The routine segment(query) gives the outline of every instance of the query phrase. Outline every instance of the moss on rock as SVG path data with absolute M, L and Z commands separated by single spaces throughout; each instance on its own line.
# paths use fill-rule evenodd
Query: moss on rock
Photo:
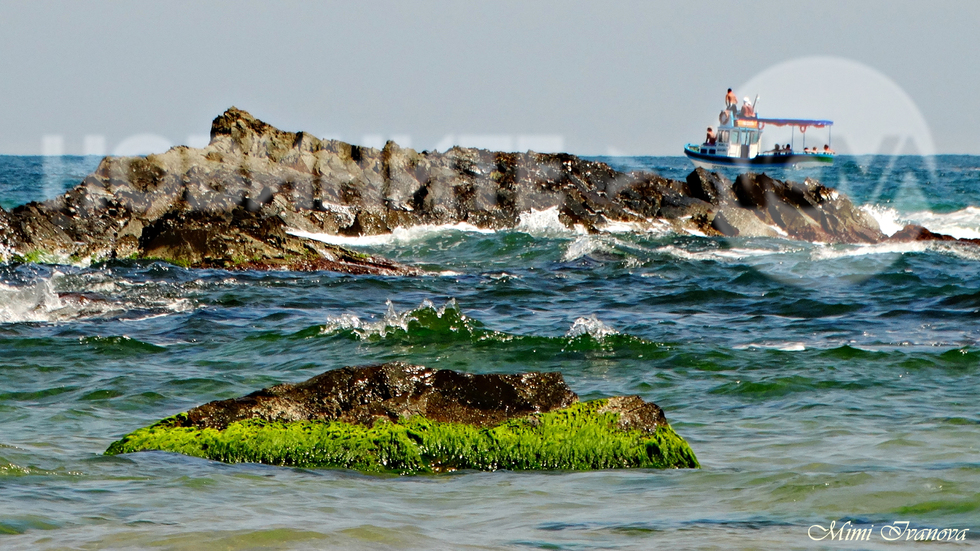
M 560 409 L 509 420 L 491 427 L 433 421 L 419 415 L 401 418 L 394 422 L 382 418 L 370 426 L 340 421 L 312 421 L 278 422 L 254 419 L 233 422 L 223 429 L 182 426 L 184 413 L 130 433 L 110 446 L 105 453 L 109 455 L 151 450 L 167 451 L 232 463 L 252 462 L 286 466 L 348 468 L 366 472 L 410 474 L 444 472 L 462 469 L 493 470 L 536 470 L 543 469 L 584 470 L 618 468 L 698 468 L 699 464 L 691 448 L 669 425 L 658 426 L 654 431 L 623 429 L 618 412 L 606 410 L 607 399 L 579 403 Z

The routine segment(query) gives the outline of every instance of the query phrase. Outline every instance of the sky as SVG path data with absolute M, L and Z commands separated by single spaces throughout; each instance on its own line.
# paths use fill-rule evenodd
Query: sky
M 177 2 L 13 2 L 2 0 L 0 10 L 0 155 L 135 153 L 179 144 L 202 145 L 213 119 L 232 104 L 279 128 L 377 146 L 390 138 L 419 150 L 481 144 L 499 149 L 560 149 L 582 155 L 680 155 L 685 142 L 699 142 L 718 114 L 728 86 L 741 95 L 761 95 L 760 114 L 766 116 L 765 105 L 795 111 L 774 116 L 819 116 L 820 99 L 795 98 L 794 90 L 810 90 L 805 69 L 814 58 L 833 61 L 818 83 L 829 91 L 826 98 L 862 98 L 863 104 L 877 105 L 877 96 L 891 96 L 895 105 L 913 105 L 916 134 L 926 125 L 935 154 L 980 154 L 980 140 L 973 138 L 980 119 L 980 67 L 974 58 L 980 50 L 980 3 L 887 1 L 625 2 L 535 1 Z M 845 145 L 848 125 L 871 124 L 856 116 L 859 101 L 851 111 L 828 102 Z M 859 70 L 865 83 L 885 83 L 887 89 L 856 88 L 852 78 L 833 78 L 837 66 Z M 777 67 L 796 67 L 795 81 L 765 82 Z M 747 82 L 767 89 L 739 90 Z M 874 139 L 862 152 L 877 152 Z

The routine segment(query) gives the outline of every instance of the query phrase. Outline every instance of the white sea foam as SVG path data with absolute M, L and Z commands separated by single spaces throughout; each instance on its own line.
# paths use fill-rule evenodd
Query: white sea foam
M 576 260 L 597 251 L 610 251 L 613 249 L 605 243 L 602 238 L 590 235 L 585 235 L 577 238 L 573 241 L 569 243 L 562 258 L 563 261 L 568 262 Z
M 889 236 L 893 235 L 905 226 L 906 222 L 902 220 L 901 216 L 895 209 L 878 205 L 864 205 L 859 208 L 876 220 L 882 233 Z
M 810 259 L 814 261 L 853 257 L 893 254 L 898 254 L 922 252 L 934 248 L 934 242 L 916 241 L 912 242 L 886 242 L 874 244 L 860 244 L 825 246 L 820 246 L 813 249 L 810 254 Z
M 515 230 L 535 236 L 546 237 L 565 237 L 579 233 L 585 233 L 584 228 L 577 227 L 571 230 L 562 223 L 559 217 L 559 211 L 557 207 L 552 207 L 544 210 L 531 210 L 526 212 L 520 213 L 518 223 L 515 228 Z
M 174 297 L 166 285 L 160 286 L 151 282 L 137 285 L 124 281 L 118 282 L 91 274 L 64 274 L 56 271 L 51 276 L 37 279 L 24 284 L 0 284 L 0 323 L 57 323 L 72 320 L 111 315 L 122 316 L 129 320 L 145 319 L 193 310 L 196 306 L 192 300 L 184 297 Z
M 771 228 L 777 235 L 779 235 L 783 237 L 788 237 L 788 233 L 778 226 L 774 224 L 767 227 Z
M 860 208 L 870 215 L 877 221 L 882 232 L 889 236 L 893 235 L 908 224 L 920 225 L 933 232 L 949 235 L 956 238 L 973 239 L 980 239 L 980 208 L 972 206 L 951 213 L 938 213 L 930 211 L 922 211 L 907 213 L 900 213 L 893 208 L 876 205 L 865 205 Z
M 800 251 L 801 247 L 782 247 L 778 249 L 760 248 L 746 248 L 714 249 L 702 251 L 690 251 L 671 245 L 657 249 L 657 252 L 665 253 L 678 259 L 702 261 L 708 260 L 719 261 L 744 261 L 752 258 L 769 256 Z
M 907 216 L 912 222 L 921 225 L 934 232 L 949 235 L 957 238 L 976 239 L 980 238 L 980 208 L 971 206 L 958 211 L 947 213 L 938 213 L 926 211 L 912 213 Z
M 384 337 L 395 330 L 408 331 L 410 322 L 418 319 L 418 311 L 425 309 L 435 311 L 437 317 L 441 318 L 449 311 L 455 311 L 461 320 L 465 320 L 466 316 L 459 312 L 459 308 L 455 299 L 451 299 L 438 309 L 426 298 L 419 306 L 405 310 L 398 311 L 390 300 L 386 301 L 387 311 L 381 319 L 363 319 L 355 314 L 345 313 L 336 317 L 330 317 L 320 330 L 320 334 L 329 334 L 338 331 L 349 330 L 362 339 L 367 339 L 373 336 Z
M 599 230 L 604 233 L 616 234 L 639 233 L 645 231 L 645 228 L 638 224 L 633 222 L 614 221 L 610 221 L 600 227 Z
M 594 313 L 586 317 L 580 317 L 575 320 L 567 332 L 565 337 L 575 338 L 586 334 L 597 340 L 601 340 L 608 336 L 620 333 L 599 320 Z
M 763 343 L 750 343 L 743 345 L 737 345 L 732 348 L 736 350 L 759 349 L 769 349 L 783 351 L 805 351 L 807 346 L 802 342 L 794 342 L 772 343 L 765 342 Z
M 939 242 L 934 245 L 935 250 L 944 252 L 963 259 L 973 261 L 980 261 L 980 248 L 970 245 L 965 246 L 961 244 L 947 243 Z
M 335 245 L 351 247 L 364 246 L 372 246 L 407 243 L 423 239 L 432 235 L 450 232 L 458 232 L 492 234 L 495 230 L 482 228 L 466 223 L 459 223 L 450 225 L 421 225 L 406 227 L 399 227 L 390 233 L 375 235 L 349 236 L 310 232 L 292 228 L 286 228 L 286 234 Z
M 859 208 L 876 220 L 883 234 L 891 236 L 910 223 L 921 225 L 934 232 L 950 235 L 957 238 L 980 239 L 980 208 L 972 206 L 952 213 L 936 213 L 928 211 L 909 213 L 900 213 L 893 208 L 879 205 L 865 205 Z M 422 225 L 397 228 L 390 233 L 378 235 L 349 236 L 312 232 L 291 228 L 287 229 L 286 233 L 294 236 L 336 245 L 353 247 L 403 244 L 423 239 L 434 234 L 454 232 L 493 234 L 495 230 L 482 228 L 462 222 L 457 224 L 435 225 Z M 579 237 L 587 234 L 586 228 L 580 225 L 569 228 L 560 220 L 558 207 L 553 207 L 543 210 L 532 210 L 520 214 L 518 223 L 513 229 L 536 237 L 565 238 Z M 643 223 L 611 221 L 597 227 L 601 234 L 638 234 L 669 235 L 679 231 L 677 226 L 661 219 L 654 219 Z M 681 233 L 704 237 L 704 233 L 695 228 L 685 227 L 680 229 Z M 728 253 L 709 253 L 701 257 L 733 257 Z M 788 237 L 782 228 L 770 226 L 779 236 Z M 0 246 L 0 262 L 9 253 Z M 763 254 L 771 254 L 784 251 L 759 251 Z M 750 256 L 755 256 L 759 253 L 746 253 Z
M 655 236 L 659 236 L 659 237 L 676 234 L 677 230 L 676 227 L 666 220 L 659 218 L 647 219 L 648 225 L 642 232 Z
M 47 279 L 41 279 L 31 284 L 19 286 L 11 286 L 0 284 L 0 323 L 39 322 L 51 321 L 55 316 L 57 312 L 63 309 L 65 305 L 55 290 L 52 282 L 53 278 Z

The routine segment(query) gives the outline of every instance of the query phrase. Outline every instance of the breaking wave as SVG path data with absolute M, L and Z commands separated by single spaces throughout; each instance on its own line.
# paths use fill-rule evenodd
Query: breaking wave
M 0 324 L 19 323 L 56 323 L 73 320 L 100 317 L 120 317 L 140 319 L 192 310 L 196 306 L 190 299 L 177 296 L 160 289 L 153 283 L 136 284 L 121 279 L 117 281 L 110 275 L 98 272 L 70 275 L 55 270 L 46 276 L 38 276 L 0 284 Z
M 944 234 L 963 239 L 980 239 L 980 208 L 972 206 L 953 212 L 945 213 L 939 213 L 928 211 L 924 211 L 912 213 L 907 216 L 912 222 L 921 225 L 934 232 Z
M 536 346 L 542 352 L 601 350 L 660 350 L 666 346 L 631 335 L 621 333 L 600 320 L 596 314 L 577 318 L 570 325 L 563 336 L 522 335 L 489 329 L 481 322 L 464 314 L 455 300 L 451 299 L 444 306 L 436 307 L 428 299 L 415 308 L 399 312 L 389 300 L 386 314 L 380 319 L 365 319 L 353 314 L 345 314 L 331 319 L 324 325 L 312 327 L 297 333 L 296 337 L 305 338 L 325 336 L 352 339 L 373 343 L 410 345 L 421 344 L 433 344 L 470 343 L 478 346 L 502 344 Z
M 882 233 L 889 236 L 893 235 L 902 229 L 907 223 L 901 216 L 898 211 L 893 208 L 876 205 L 864 205 L 859 208 L 876 220 Z
M 453 232 L 494 234 L 496 230 L 480 228 L 474 225 L 465 223 L 442 225 L 421 225 L 406 227 L 398 227 L 390 233 L 374 235 L 350 236 L 322 233 L 309 232 L 296 229 L 287 229 L 286 234 L 335 245 L 352 247 L 361 246 L 374 246 L 409 243 L 423 239 L 433 235 Z
M 521 232 L 538 237 L 565 237 L 584 234 L 586 229 L 578 225 L 574 230 L 569 229 L 559 218 L 559 212 L 557 206 L 542 210 L 533 210 L 521 213 L 515 230 Z
M 894 208 L 877 205 L 865 205 L 860 208 L 870 215 L 877 221 L 882 232 L 890 236 L 902 229 L 907 224 L 915 224 L 920 225 L 933 232 L 948 235 L 961 239 L 980 239 L 980 208 L 971 206 L 952 212 L 916 211 L 918 212 L 900 213 Z

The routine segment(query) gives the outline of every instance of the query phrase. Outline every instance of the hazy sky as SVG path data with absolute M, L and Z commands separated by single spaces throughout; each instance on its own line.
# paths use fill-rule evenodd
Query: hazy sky
M 174 144 L 208 133 L 211 119 L 233 104 L 282 129 L 308 131 L 353 142 L 407 135 L 416 149 L 431 149 L 449 137 L 492 135 L 521 146 L 520 137 L 561 137 L 564 149 L 581 154 L 677 155 L 686 141 L 698 141 L 721 106 L 725 88 L 745 83 L 775 65 L 806 56 L 832 56 L 860 63 L 890 79 L 913 100 L 930 128 L 937 153 L 980 153 L 976 130 L 980 121 L 979 2 L 868 2 L 817 0 L 806 2 L 534 2 L 512 2 L 107 2 L 2 2 L 0 12 L 0 154 L 39 154 L 44 136 L 62 136 L 65 153 L 81 154 L 85 136 L 102 136 L 107 153 L 133 135 L 154 134 Z

